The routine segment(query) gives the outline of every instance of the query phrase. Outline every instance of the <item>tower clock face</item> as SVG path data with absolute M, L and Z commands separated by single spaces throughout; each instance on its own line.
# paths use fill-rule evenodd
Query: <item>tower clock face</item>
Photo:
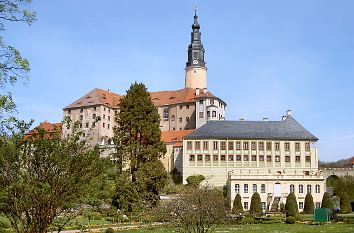
M 198 60 L 193 60 L 193 64 L 198 64 Z

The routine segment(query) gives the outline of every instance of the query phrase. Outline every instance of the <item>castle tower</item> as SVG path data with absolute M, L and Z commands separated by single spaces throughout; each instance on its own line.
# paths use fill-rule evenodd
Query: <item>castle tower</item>
M 185 88 L 198 88 L 202 89 L 207 88 L 206 75 L 207 69 L 205 65 L 204 56 L 205 51 L 201 42 L 201 34 L 199 30 L 200 26 L 198 22 L 198 17 L 195 12 L 194 18 L 194 22 L 192 26 L 193 30 L 191 34 L 191 43 L 188 48 L 188 59 L 185 70 L 186 71 L 185 78 Z

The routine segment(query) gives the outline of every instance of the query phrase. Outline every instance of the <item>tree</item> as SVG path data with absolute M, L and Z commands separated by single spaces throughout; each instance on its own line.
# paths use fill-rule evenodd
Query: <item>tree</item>
M 346 214 L 348 214 L 352 212 L 351 204 L 348 196 L 346 192 L 342 193 L 342 195 L 340 199 L 340 203 L 341 213 Z
M 243 208 L 241 200 L 241 197 L 239 193 L 237 193 L 234 200 L 233 204 L 232 213 L 235 214 L 242 214 L 243 212 Z
M 342 196 L 343 193 L 347 193 L 350 201 L 354 201 L 354 178 L 353 176 L 345 175 L 347 176 L 343 176 L 336 178 L 338 179 L 333 180 L 333 192 L 335 196 Z
M 4 137 L 0 137 L 0 211 L 3 212 L 10 221 L 13 227 L 18 233 L 22 232 L 31 233 L 37 232 L 42 233 L 47 232 L 57 216 L 66 216 L 70 215 L 70 209 L 74 207 L 86 193 L 87 188 L 90 184 L 93 177 L 99 176 L 102 172 L 104 166 L 97 150 L 90 149 L 88 143 L 82 139 L 82 132 L 77 132 L 65 139 L 61 139 L 60 134 L 58 133 L 49 137 L 45 134 L 44 130 L 39 130 L 39 132 L 24 141 L 22 134 L 16 134 L 9 138 Z M 68 221 L 64 221 L 62 226 L 59 226 L 59 231 Z
M 332 208 L 333 206 L 332 200 L 331 199 L 331 195 L 327 192 L 325 192 L 323 196 L 322 202 L 321 204 L 321 208 Z
M 260 196 L 258 192 L 256 192 L 252 195 L 251 199 L 250 214 L 261 214 L 262 211 L 261 202 Z
M 201 175 L 192 175 L 188 177 L 187 176 L 186 182 L 187 180 L 187 185 L 190 186 L 196 187 L 200 185 L 201 182 L 205 180 L 205 176 Z
M 152 101 L 150 96 L 144 84 L 140 83 L 133 83 L 130 87 L 126 94 L 121 100 L 119 104 L 120 110 L 116 117 L 116 121 L 117 125 L 114 129 L 114 140 L 116 147 L 115 157 L 121 162 L 123 171 L 129 168 L 128 173 L 130 174 L 131 180 L 143 200 L 157 200 L 160 191 L 167 182 L 167 175 L 163 165 L 159 160 L 166 152 L 166 145 L 161 141 L 160 120 L 158 112 Z
M 313 198 L 311 194 L 312 193 L 307 193 L 306 198 L 305 196 L 304 210 L 303 210 L 305 214 L 313 214 L 314 206 Z
M 159 209 L 154 211 L 161 219 L 161 214 L 165 220 L 175 224 L 178 232 L 183 232 L 187 233 L 192 232 L 204 233 L 213 231 L 216 224 L 222 222 L 226 215 L 226 210 L 222 190 L 205 186 L 200 188 L 196 187 L 191 187 L 185 190 L 185 192 L 178 198 L 162 203 Z
M 287 198 L 286 200 L 285 209 L 287 218 L 288 216 L 292 216 L 294 217 L 298 212 L 298 207 L 295 194 L 294 193 L 290 193 Z
M 13 85 L 19 79 L 27 80 L 30 69 L 29 62 L 21 56 L 20 52 L 15 48 L 5 43 L 3 35 L 0 35 L 0 88 L 4 87 L 8 84 Z M 0 1 L 0 31 L 2 34 L 5 30 L 5 23 L 12 22 L 24 22 L 30 25 L 36 20 L 36 13 L 28 10 L 27 8 L 31 2 L 31 0 L 8 0 L 6 1 Z M 11 93 L 4 94 L 0 93 L 0 133 L 3 135 L 8 133 L 7 130 L 13 130 L 14 126 L 19 121 L 12 116 L 16 111 L 16 107 L 12 97 Z

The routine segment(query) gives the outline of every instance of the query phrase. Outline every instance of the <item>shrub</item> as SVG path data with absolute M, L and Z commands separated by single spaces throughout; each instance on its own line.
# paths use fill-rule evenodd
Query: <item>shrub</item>
M 241 214 L 243 213 L 243 209 L 241 201 L 241 197 L 239 193 L 238 192 L 234 200 L 233 204 L 232 213 L 235 214 Z
M 348 196 L 346 192 L 344 192 L 341 197 L 340 202 L 341 213 L 346 214 L 348 214 L 352 212 L 351 204 Z
M 294 217 L 293 216 L 289 216 L 285 218 L 287 219 L 284 221 L 288 224 L 295 224 L 296 221 Z
M 114 230 L 111 228 L 107 228 L 109 229 L 106 229 L 105 233 L 114 233 Z
M 290 193 L 287 198 L 286 202 L 285 207 L 286 216 L 292 216 L 294 217 L 298 212 L 298 208 L 295 194 L 294 193 Z
M 255 222 L 256 222 L 254 217 L 251 215 L 247 215 L 243 217 L 241 221 L 241 224 L 255 224 Z
M 313 214 L 314 205 L 313 198 L 311 194 L 312 193 L 307 193 L 306 198 L 305 196 L 304 210 L 303 210 L 305 214 Z
M 304 217 L 303 219 L 303 215 L 298 213 L 298 215 L 297 213 L 294 217 L 296 221 L 303 221 Z
M 284 214 L 285 214 L 285 204 L 282 202 L 281 201 L 279 208 L 280 208 L 280 212 Z
M 188 184 L 186 185 L 190 186 L 194 186 L 192 187 L 199 186 L 202 181 L 206 179 L 205 178 L 203 175 L 191 175 L 193 176 L 189 176 L 186 180 Z
M 322 208 L 332 208 L 333 206 L 332 200 L 331 199 L 331 195 L 327 192 L 325 192 L 323 196 L 321 207 Z
M 258 192 L 255 192 L 252 196 L 251 200 L 250 213 L 253 214 L 261 214 L 262 210 L 261 205 L 261 201 L 260 196 Z

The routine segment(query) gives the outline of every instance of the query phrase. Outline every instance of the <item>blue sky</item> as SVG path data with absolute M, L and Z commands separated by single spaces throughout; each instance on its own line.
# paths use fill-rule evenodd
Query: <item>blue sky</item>
M 199 0 L 198 4 L 203 44 L 206 50 L 208 89 L 228 103 L 226 117 L 230 120 L 242 118 L 249 120 L 259 120 L 266 116 L 271 120 L 280 120 L 287 109 L 292 109 L 294 117 L 306 128 L 320 139 L 318 143 L 320 159 L 328 161 L 344 158 L 354 154 L 354 1 L 350 0 L 217 0 Z M 38 20 L 31 26 L 16 24 L 7 25 L 5 40 L 19 49 L 30 62 L 32 70 L 29 81 L 4 90 L 13 92 L 21 119 L 35 119 L 36 123 L 43 121 L 58 122 L 62 117 L 62 108 L 96 87 L 123 94 L 132 82 L 137 81 L 145 83 L 150 91 L 181 89 L 184 85 L 184 70 L 193 19 L 193 0 L 112 0 L 90 1 L 79 0 L 43 1 L 35 0 L 30 7 L 38 13 Z

